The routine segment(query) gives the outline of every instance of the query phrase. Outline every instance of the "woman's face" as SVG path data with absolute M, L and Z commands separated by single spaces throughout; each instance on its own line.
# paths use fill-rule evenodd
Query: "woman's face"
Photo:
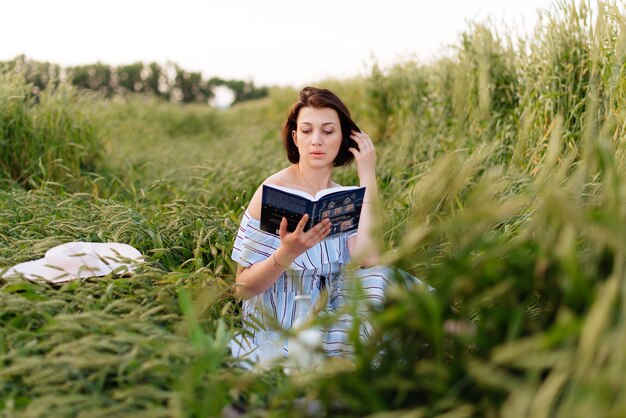
M 341 146 L 342 136 L 340 121 L 337 112 L 331 108 L 320 108 L 304 107 L 300 109 L 297 120 L 296 131 L 292 132 L 292 137 L 298 149 L 300 156 L 300 163 L 306 163 L 315 167 L 328 165 L 332 166 Z

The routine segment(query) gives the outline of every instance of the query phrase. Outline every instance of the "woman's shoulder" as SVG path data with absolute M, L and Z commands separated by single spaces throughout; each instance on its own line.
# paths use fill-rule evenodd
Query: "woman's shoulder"
M 289 166 L 277 172 L 265 179 L 265 181 L 261 184 L 268 184 L 280 186 L 288 187 L 294 183 L 294 171 L 293 166 Z
M 248 208 L 248 212 L 252 218 L 260 219 L 262 203 L 262 186 L 266 184 L 280 186 L 289 187 L 293 183 L 292 167 L 287 167 L 266 178 L 257 189 L 250 201 Z

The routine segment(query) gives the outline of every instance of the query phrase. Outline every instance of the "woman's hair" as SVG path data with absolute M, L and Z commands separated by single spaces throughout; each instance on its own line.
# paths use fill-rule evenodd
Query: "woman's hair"
M 340 166 L 348 164 L 353 160 L 354 155 L 347 149 L 351 147 L 357 148 L 357 144 L 350 136 L 353 130 L 360 132 L 360 130 L 352 119 L 349 111 L 345 105 L 335 94 L 328 90 L 312 87 L 304 87 L 299 94 L 299 100 L 292 106 L 287 119 L 283 125 L 282 130 L 282 139 L 289 161 L 294 164 L 299 162 L 300 156 L 298 149 L 292 138 L 292 131 L 297 129 L 297 120 L 300 110 L 305 107 L 310 107 L 318 109 L 325 108 L 331 108 L 335 110 L 339 117 L 341 127 L 342 139 L 341 145 L 337 156 L 334 161 L 334 166 Z

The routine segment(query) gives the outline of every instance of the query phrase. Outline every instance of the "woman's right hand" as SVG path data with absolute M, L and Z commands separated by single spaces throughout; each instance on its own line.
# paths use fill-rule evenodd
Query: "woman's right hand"
M 280 258 L 276 261 L 286 267 L 301 254 L 314 246 L 325 238 L 330 232 L 331 223 L 328 218 L 324 219 L 314 226 L 305 232 L 304 229 L 309 219 L 308 214 L 305 214 L 299 222 L 294 231 L 290 233 L 287 230 L 288 223 L 286 218 L 282 218 L 279 228 L 279 235 L 281 242 L 280 246 L 275 253 L 279 253 Z

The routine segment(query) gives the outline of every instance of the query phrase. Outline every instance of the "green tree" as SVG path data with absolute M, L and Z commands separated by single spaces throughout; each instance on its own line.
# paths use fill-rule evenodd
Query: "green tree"
M 146 90 L 144 80 L 142 76 L 144 68 L 144 64 L 140 62 L 137 62 L 132 64 L 118 66 L 115 71 L 116 72 L 117 80 L 116 92 L 122 94 L 129 92 L 143 92 Z
M 268 93 L 267 88 L 263 87 L 259 88 L 255 87 L 253 81 L 247 82 L 239 80 L 229 80 L 224 82 L 225 85 L 232 89 L 235 95 L 235 99 L 233 103 L 237 103 L 245 101 L 250 100 L 261 98 L 267 96 Z
M 176 67 L 176 74 L 174 84 L 173 96 L 175 100 L 185 103 L 198 102 L 202 102 L 206 103 L 209 99 L 213 97 L 213 93 L 210 84 L 206 81 L 202 79 L 201 73 L 197 72 L 188 72 L 177 66 Z
M 169 98 L 169 94 L 167 86 L 167 78 L 159 64 L 154 61 L 144 68 L 143 79 L 143 91 L 156 96 Z
M 113 78 L 113 69 L 108 65 L 97 62 L 99 63 L 89 65 L 70 67 L 67 70 L 68 80 L 76 87 L 102 92 L 106 97 L 111 97 L 114 91 Z
M 26 83 L 32 84 L 34 94 L 45 89 L 50 85 L 57 87 L 59 86 L 62 70 L 59 65 L 46 62 L 40 62 L 29 59 L 23 55 L 19 55 L 12 60 L 4 62 L 0 62 L 0 67 L 6 72 L 19 72 L 23 76 Z
M 205 80 L 200 72 L 190 72 L 169 61 L 164 67 L 155 62 L 146 65 L 140 62 L 113 67 L 99 62 L 92 64 L 63 68 L 56 64 L 33 61 L 21 55 L 12 60 L 0 63 L 0 72 L 14 71 L 22 74 L 25 80 L 33 85 L 33 94 L 45 89 L 51 84 L 56 88 L 65 74 L 69 83 L 81 89 L 97 91 L 108 97 L 119 94 L 140 93 L 153 95 L 168 101 L 183 103 L 208 103 L 214 96 L 213 89 L 218 86 L 225 86 L 231 89 L 235 95 L 234 103 L 261 98 L 268 95 L 268 89 L 264 87 L 257 88 L 252 81 L 227 80 L 216 77 Z

